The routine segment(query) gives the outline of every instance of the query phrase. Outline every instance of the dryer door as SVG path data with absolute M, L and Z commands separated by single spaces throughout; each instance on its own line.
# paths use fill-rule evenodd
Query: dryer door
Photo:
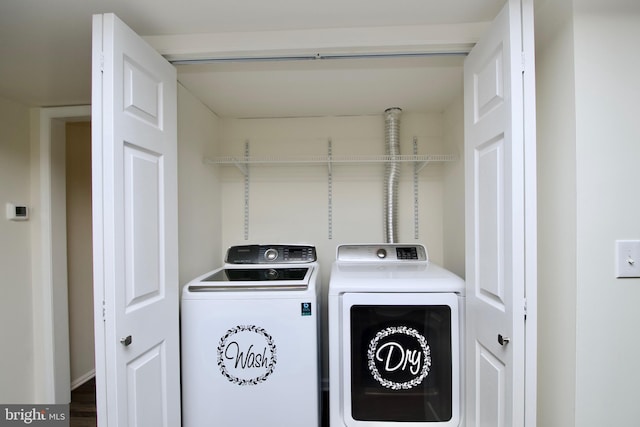
M 457 426 L 460 418 L 460 347 L 458 295 L 451 293 L 352 293 L 342 295 L 342 316 L 344 320 L 341 361 L 344 375 L 341 381 L 343 389 L 343 411 L 346 426 L 379 426 L 399 422 L 414 426 Z

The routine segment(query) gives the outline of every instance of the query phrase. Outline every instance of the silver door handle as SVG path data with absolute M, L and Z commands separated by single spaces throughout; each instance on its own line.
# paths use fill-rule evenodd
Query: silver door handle
M 500 334 L 498 334 L 498 342 L 502 347 L 510 342 L 510 338 L 508 337 L 504 337 Z
M 128 336 L 120 339 L 120 343 L 124 345 L 125 346 L 129 346 L 132 342 L 132 336 L 130 335 Z

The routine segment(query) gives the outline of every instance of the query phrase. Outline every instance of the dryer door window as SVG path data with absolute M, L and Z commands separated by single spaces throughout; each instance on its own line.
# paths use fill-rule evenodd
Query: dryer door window
M 448 425 L 458 419 L 459 401 L 459 358 L 457 296 L 448 294 L 449 298 L 439 301 L 441 295 L 430 294 L 432 300 L 428 304 L 404 301 L 395 305 L 388 300 L 381 304 L 374 304 L 353 302 L 348 309 L 349 327 L 349 349 L 350 393 L 349 404 L 354 422 L 394 422 L 427 423 L 431 425 Z

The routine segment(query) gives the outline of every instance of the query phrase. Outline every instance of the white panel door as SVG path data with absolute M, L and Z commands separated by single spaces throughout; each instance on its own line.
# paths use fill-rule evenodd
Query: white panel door
M 113 14 L 93 16 L 93 81 L 92 124 L 95 319 L 96 329 L 96 373 L 98 408 L 98 424 L 104 427 L 124 426 L 173 427 L 180 425 L 180 418 L 177 220 L 177 88 L 175 68 L 171 65 Z
M 525 159 L 525 142 L 536 143 L 525 136 L 525 103 L 535 101 L 524 98 L 521 0 L 509 0 L 487 33 L 476 45 L 465 62 L 464 81 L 465 103 L 466 251 L 467 311 L 466 329 L 467 333 L 466 345 L 467 363 L 466 389 L 467 421 L 469 427 L 516 427 L 525 425 L 526 321 L 526 270 L 534 266 L 526 266 L 525 235 L 527 221 L 535 221 L 535 203 L 527 204 L 527 198 L 535 198 L 535 194 L 525 194 L 525 164 L 535 165 L 535 159 Z M 535 344 L 532 358 L 535 363 Z

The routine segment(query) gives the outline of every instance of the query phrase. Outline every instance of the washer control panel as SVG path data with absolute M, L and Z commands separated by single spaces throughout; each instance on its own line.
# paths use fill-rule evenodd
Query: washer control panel
M 414 261 L 428 261 L 427 251 L 423 245 L 409 244 L 360 244 L 356 245 L 339 245 L 337 251 L 337 261 L 362 262 L 391 262 Z
M 239 246 L 233 246 L 228 249 L 225 262 L 228 264 L 285 264 L 308 263 L 317 261 L 316 250 L 314 246 L 302 245 L 241 245 Z

